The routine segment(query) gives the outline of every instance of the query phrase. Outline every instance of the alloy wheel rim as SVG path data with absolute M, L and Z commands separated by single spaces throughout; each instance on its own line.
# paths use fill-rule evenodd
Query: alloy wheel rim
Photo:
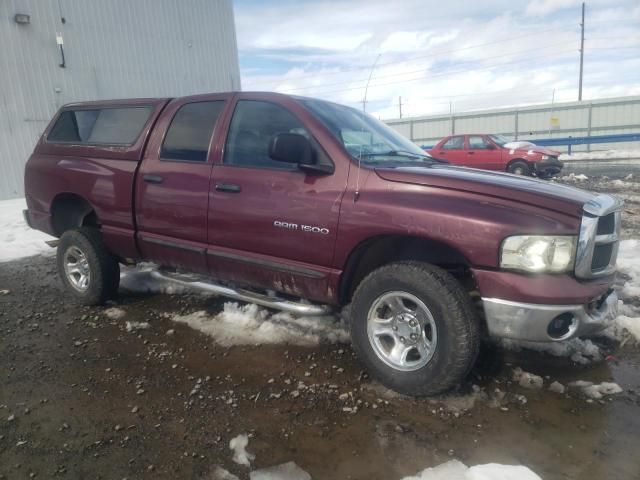
M 428 364 L 434 354 L 437 342 L 437 331 L 434 317 L 424 302 L 414 295 L 401 291 L 392 291 L 379 296 L 373 303 L 368 313 L 367 320 L 367 330 L 369 342 L 379 359 L 392 368 L 402 371 L 413 371 L 421 368 Z
M 66 251 L 64 257 L 64 269 L 67 278 L 72 287 L 81 292 L 85 291 L 89 288 L 90 278 L 90 269 L 88 260 L 85 254 L 76 246 L 71 246 Z

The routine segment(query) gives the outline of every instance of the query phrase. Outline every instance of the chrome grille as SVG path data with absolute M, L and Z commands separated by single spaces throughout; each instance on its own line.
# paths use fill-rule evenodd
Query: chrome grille
M 592 278 L 612 274 L 615 270 L 619 243 L 620 225 L 620 210 L 622 206 L 622 201 L 610 195 L 600 195 L 584 205 L 577 250 L 575 272 L 576 276 L 580 278 Z

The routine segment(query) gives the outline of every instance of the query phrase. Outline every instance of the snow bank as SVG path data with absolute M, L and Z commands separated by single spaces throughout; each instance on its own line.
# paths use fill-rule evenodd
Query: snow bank
M 541 478 L 525 466 L 515 466 L 496 464 L 477 465 L 469 468 L 461 462 L 457 460 L 452 460 L 436 467 L 428 468 L 414 476 L 404 478 L 403 480 L 541 480 Z
M 591 160 L 615 158 L 615 159 L 630 158 L 640 158 L 640 150 L 602 150 L 604 151 L 581 152 L 575 152 L 570 155 L 566 154 L 561 154 L 559 157 L 560 160 Z
M 212 337 L 215 342 L 223 346 L 242 345 L 271 344 L 285 343 L 306 346 L 313 346 L 322 342 L 335 343 L 347 343 L 349 339 L 348 329 L 343 321 L 335 316 L 299 317 L 283 312 L 272 314 L 268 311 L 253 304 L 240 305 L 234 302 L 225 302 L 223 311 L 213 316 L 204 311 L 200 311 L 186 315 L 171 315 L 172 320 L 186 324 Z
M 0 200 L 0 263 L 14 260 L 25 257 L 42 254 L 54 254 L 55 250 L 48 246 L 45 242 L 54 238 L 41 232 L 30 228 L 23 219 L 22 212 L 26 207 L 25 199 Z

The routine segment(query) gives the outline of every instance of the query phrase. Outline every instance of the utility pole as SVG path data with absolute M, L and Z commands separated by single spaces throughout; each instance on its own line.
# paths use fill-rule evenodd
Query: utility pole
M 365 89 L 363 101 L 362 100 L 363 106 L 363 112 L 366 112 L 367 94 L 369 85 L 372 75 L 379 60 L 381 56 L 379 53 L 375 61 L 372 66 L 367 82 Z
M 581 37 L 580 58 L 579 81 L 578 101 L 582 101 L 583 70 L 584 50 L 584 42 L 585 20 L 585 4 L 583 1 L 582 6 L 582 20 L 580 24 L 581 30 Z
M 402 103 L 401 96 L 399 96 L 398 107 L 399 105 L 399 118 L 402 119 Z

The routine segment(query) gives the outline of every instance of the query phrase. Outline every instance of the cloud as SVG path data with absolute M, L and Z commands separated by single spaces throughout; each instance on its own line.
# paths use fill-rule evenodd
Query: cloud
M 419 115 L 514 105 L 548 102 L 554 91 L 556 101 L 575 100 L 577 96 L 579 35 L 577 2 L 536 0 L 526 3 L 498 0 L 471 3 L 428 0 L 405 0 L 399 9 L 385 0 L 278 2 L 266 4 L 253 0 L 237 0 L 235 5 L 243 88 L 247 90 L 269 90 L 321 98 L 361 107 L 367 80 L 376 57 L 381 56 L 373 73 L 367 95 L 367 110 L 382 118 L 398 117 L 398 97 L 402 97 L 403 115 Z M 640 82 L 640 38 L 634 18 L 640 11 L 633 0 L 621 0 L 612 6 L 608 0 L 590 0 L 587 19 L 584 94 L 586 99 L 638 93 Z
M 583 0 L 532 0 L 527 6 L 525 10 L 525 15 L 536 16 L 543 16 L 548 15 L 557 11 L 580 5 Z

